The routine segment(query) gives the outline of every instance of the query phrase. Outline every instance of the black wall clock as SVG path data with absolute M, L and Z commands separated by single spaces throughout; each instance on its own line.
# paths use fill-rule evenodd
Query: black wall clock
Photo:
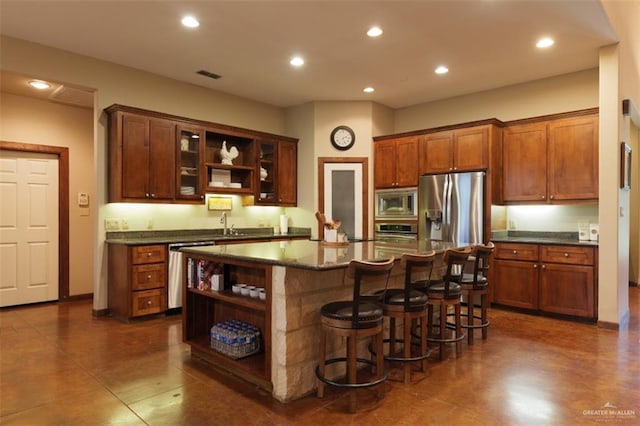
M 333 129 L 330 135 L 330 140 L 332 144 L 336 149 L 341 150 L 348 150 L 354 145 L 355 141 L 355 133 L 351 128 L 347 126 L 341 125 Z

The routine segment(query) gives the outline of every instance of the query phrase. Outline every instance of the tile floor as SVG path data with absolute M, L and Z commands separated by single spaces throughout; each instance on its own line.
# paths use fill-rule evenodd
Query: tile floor
M 342 391 L 328 389 L 324 400 L 312 395 L 288 404 L 281 404 L 262 391 L 234 377 L 218 372 L 191 358 L 188 347 L 181 342 L 181 316 L 169 316 L 127 324 L 108 317 L 93 318 L 89 301 L 48 304 L 0 310 L 0 425 L 242 425 L 428 425 L 531 425 L 640 424 L 640 289 L 630 288 L 631 321 L 628 329 L 619 332 L 598 328 L 593 325 L 535 316 L 495 309 L 490 310 L 491 325 L 487 342 L 478 338 L 471 348 L 464 343 L 462 357 L 429 362 L 426 373 L 414 372 L 412 383 L 402 385 L 400 370 L 391 367 L 385 399 L 378 401 L 371 390 L 358 392 L 358 412 L 347 414 L 347 401 Z

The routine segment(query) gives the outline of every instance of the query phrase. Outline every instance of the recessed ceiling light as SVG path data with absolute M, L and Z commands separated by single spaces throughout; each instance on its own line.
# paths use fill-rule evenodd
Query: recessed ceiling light
M 437 67 L 434 72 L 437 74 L 445 74 L 449 72 L 449 69 L 445 66 L 443 65 L 441 65 Z
M 376 26 L 372 26 L 367 32 L 367 35 L 370 37 L 377 37 L 383 34 L 383 33 L 382 29 Z
M 185 26 L 191 28 L 195 28 L 199 27 L 200 24 L 198 20 L 194 17 L 189 15 L 182 18 L 181 23 Z
M 48 83 L 40 80 L 32 80 L 27 83 L 35 89 L 42 90 L 48 89 L 52 86 Z
M 539 39 L 535 46 L 538 48 L 547 48 L 553 45 L 554 44 L 554 40 L 552 38 L 548 37 L 544 37 L 544 38 Z
M 375 91 L 376 90 L 372 87 L 370 86 L 363 88 L 363 92 L 367 93 L 371 93 Z
M 299 67 L 303 65 L 305 63 L 303 58 L 299 56 L 295 56 L 290 60 L 290 64 L 295 67 Z

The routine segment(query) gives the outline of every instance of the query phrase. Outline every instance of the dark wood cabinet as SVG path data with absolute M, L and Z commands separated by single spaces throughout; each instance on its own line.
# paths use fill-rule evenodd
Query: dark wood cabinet
M 546 123 L 535 123 L 508 127 L 503 132 L 503 174 L 502 178 L 503 198 L 504 202 L 513 201 L 530 201 L 545 202 L 547 198 L 547 159 L 546 136 Z
M 215 193 L 249 195 L 260 199 L 263 194 L 271 193 L 270 199 L 263 204 L 295 206 L 297 202 L 297 139 L 246 129 L 181 117 L 119 105 L 113 105 L 105 109 L 109 117 L 109 202 L 202 203 L 206 193 Z M 273 141 L 273 160 L 259 159 L 259 141 Z M 270 188 L 263 188 L 260 179 L 261 167 L 271 163 Z M 221 153 L 225 151 L 238 153 L 230 162 L 223 161 Z
M 502 177 L 503 201 L 507 203 L 524 202 L 541 202 L 548 203 L 574 201 L 596 201 L 598 197 L 598 116 L 592 115 L 564 118 L 507 126 L 503 134 L 503 160 Z
M 590 319 L 596 319 L 596 284 L 595 261 L 596 251 L 595 247 L 585 247 L 565 245 L 552 245 L 496 243 L 496 248 L 492 274 L 492 303 L 547 313 L 566 315 Z
M 478 126 L 426 134 L 421 137 L 419 154 L 420 158 L 419 174 L 445 173 L 463 171 L 482 170 L 488 168 L 489 158 L 489 143 L 492 126 Z
M 286 206 L 295 206 L 297 202 L 297 142 L 284 140 L 277 141 L 258 141 L 259 153 L 259 159 L 258 182 L 257 186 L 258 190 L 253 200 L 246 201 L 245 204 L 271 205 Z
M 550 200 L 558 201 L 571 200 L 597 200 L 599 196 L 598 187 L 599 174 L 598 131 L 598 118 L 594 116 L 556 120 L 549 123 L 549 138 L 548 142 L 549 156 L 549 174 L 548 183 Z
M 182 126 L 178 126 L 178 143 L 176 147 L 177 168 L 176 169 L 176 193 L 175 198 L 181 200 L 189 200 L 200 202 L 204 199 L 204 178 L 202 157 L 203 153 L 204 129 L 199 127 Z
M 109 278 L 108 295 L 108 307 L 111 314 L 115 317 L 125 320 L 137 317 L 165 312 L 167 308 L 167 248 L 166 244 L 144 245 L 137 246 L 122 244 L 108 244 L 108 274 Z
M 136 201 L 148 201 L 169 202 L 174 198 L 176 162 L 175 158 L 176 136 L 176 125 L 171 121 L 120 111 L 112 111 L 110 118 L 109 166 L 109 202 Z
M 277 199 L 279 205 L 288 206 L 293 206 L 297 205 L 297 143 L 290 141 L 278 141 L 277 174 L 278 178 L 277 183 Z
M 494 256 L 494 264 L 492 270 L 492 302 L 504 305 L 527 309 L 538 309 L 538 268 L 537 261 L 539 256 L 537 245 L 526 244 L 501 243 L 496 245 Z
M 410 136 L 374 142 L 374 185 L 376 189 L 381 188 L 392 188 L 417 186 L 418 182 L 418 138 L 414 136 Z
M 214 256 L 185 254 L 183 256 L 183 306 L 182 310 L 183 328 L 183 341 L 191 347 L 191 354 L 237 375 L 271 392 L 273 387 L 271 380 L 271 266 L 244 262 L 240 260 L 220 259 Z M 260 351 L 244 356 L 233 356 L 212 348 L 210 331 L 213 325 L 224 321 L 239 321 L 257 327 L 261 332 Z M 224 287 L 223 291 L 198 290 L 196 283 L 188 276 L 188 272 L 196 269 L 201 261 L 205 270 L 210 263 L 222 270 L 224 278 Z M 232 283 L 244 283 L 265 289 L 265 300 L 255 299 L 232 292 Z

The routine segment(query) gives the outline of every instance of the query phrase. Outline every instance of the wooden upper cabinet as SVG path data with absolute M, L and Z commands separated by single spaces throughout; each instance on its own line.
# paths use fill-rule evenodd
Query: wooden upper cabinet
M 297 202 L 297 139 L 251 130 L 114 104 L 104 110 L 109 116 L 108 138 L 109 172 L 108 180 L 109 202 L 149 202 L 202 204 L 207 192 L 233 194 L 243 194 L 253 199 L 257 196 L 262 203 L 272 205 L 295 206 Z M 228 164 L 222 162 L 223 144 L 230 152 L 237 150 L 237 156 Z M 259 179 L 263 166 L 268 168 L 268 178 L 264 183 Z M 263 159 L 261 141 L 272 148 Z
M 175 167 L 176 125 L 172 121 L 153 118 L 127 113 L 116 113 L 113 125 L 117 130 L 110 135 L 113 139 L 110 144 L 110 150 L 115 151 L 110 153 L 110 178 L 110 202 L 141 200 L 153 200 L 164 201 L 173 199 L 175 191 Z
M 423 136 L 420 142 L 420 161 L 419 174 L 448 173 L 446 172 L 480 170 L 488 168 L 490 126 L 479 126 L 448 131 L 431 133 Z
M 588 115 L 568 118 L 564 118 L 506 127 L 503 133 L 503 171 L 502 178 L 503 198 L 504 202 L 554 202 L 598 200 L 598 115 Z
M 374 184 L 375 188 L 390 188 L 418 186 L 418 139 L 414 136 L 374 142 Z
M 277 150 L 278 154 L 276 167 L 278 176 L 277 185 L 277 194 L 278 204 L 294 206 L 297 204 L 297 143 L 284 141 L 279 141 Z
M 453 168 L 453 131 L 448 131 L 444 132 L 438 132 L 426 135 L 421 138 L 420 145 L 420 165 L 419 170 L 420 174 L 437 173 L 450 172 Z
M 598 168 L 599 164 L 598 145 L 598 118 L 592 116 L 557 120 L 549 123 L 549 138 L 548 142 L 549 156 L 549 199 L 554 200 L 583 200 L 598 199 Z
M 532 201 L 545 202 L 547 197 L 547 164 L 546 123 L 536 123 L 507 127 L 503 133 L 503 201 Z

